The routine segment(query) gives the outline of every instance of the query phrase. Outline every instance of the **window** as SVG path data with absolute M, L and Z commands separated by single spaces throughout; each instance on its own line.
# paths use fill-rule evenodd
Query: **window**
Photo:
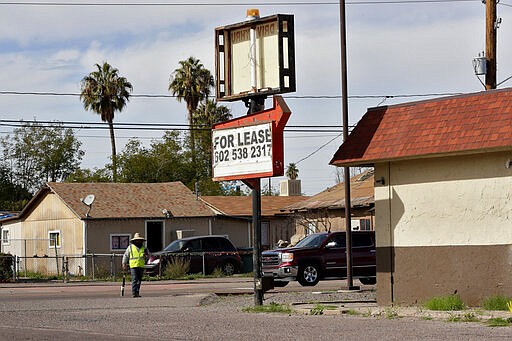
M 50 248 L 54 248 L 57 247 L 57 248 L 61 247 L 61 240 L 60 231 L 49 231 L 49 246 Z
M 10 243 L 10 233 L 9 229 L 2 229 L 2 236 L 1 234 L 2 245 L 9 245 Z
M 129 245 L 130 238 L 130 234 L 112 234 L 111 233 L 110 238 L 111 251 L 126 250 Z
M 317 229 L 316 222 L 308 222 L 308 226 L 305 232 L 306 235 L 312 234 L 317 232 Z
M 369 219 L 360 219 L 360 230 L 371 230 L 371 220 Z

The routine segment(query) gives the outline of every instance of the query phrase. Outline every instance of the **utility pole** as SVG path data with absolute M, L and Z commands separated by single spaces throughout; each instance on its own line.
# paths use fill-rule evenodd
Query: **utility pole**
M 497 40 L 496 36 L 497 28 L 498 24 L 496 10 L 496 0 L 486 0 L 486 53 L 487 69 L 485 79 L 485 84 L 486 90 L 495 89 L 496 87 L 496 67 L 497 63 L 496 58 L 496 48 Z
M 343 141 L 346 141 L 348 137 L 348 100 L 347 77 L 347 64 L 346 41 L 346 29 L 345 0 L 340 0 L 340 24 L 341 58 L 342 93 L 342 112 L 343 134 Z M 351 204 L 350 181 L 350 167 L 344 167 L 344 185 L 345 219 L 346 241 L 346 262 L 347 282 L 348 290 L 358 290 L 359 287 L 353 285 L 352 267 L 352 240 L 351 217 Z

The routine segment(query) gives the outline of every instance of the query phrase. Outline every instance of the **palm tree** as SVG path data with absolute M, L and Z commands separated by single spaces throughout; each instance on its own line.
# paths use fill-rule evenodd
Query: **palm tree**
M 193 113 L 192 122 L 194 126 L 198 129 L 195 134 L 195 138 L 196 142 L 195 147 L 195 163 L 196 175 L 201 184 L 202 182 L 211 180 L 212 142 L 211 128 L 213 124 L 226 121 L 232 118 L 232 116 L 229 108 L 223 105 L 217 105 L 217 103 L 211 100 L 206 100 L 205 102 L 201 103 Z
M 168 90 L 175 96 L 176 96 L 178 101 L 184 100 L 186 102 L 188 114 L 188 121 L 191 131 L 190 135 L 192 155 L 195 160 L 195 142 L 193 130 L 194 129 L 193 114 L 200 102 L 207 98 L 214 83 L 213 77 L 209 70 L 205 69 L 202 63 L 197 59 L 192 56 L 187 59 L 179 62 L 180 68 L 176 69 L 172 74 Z
M 129 81 L 124 77 L 119 76 L 118 69 L 114 68 L 105 61 L 103 65 L 95 64 L 96 70 L 83 78 L 81 82 L 81 90 L 80 99 L 83 103 L 85 110 L 91 110 L 100 115 L 103 122 L 108 122 L 109 127 L 112 151 L 113 182 L 117 182 L 117 162 L 113 123 L 114 116 L 116 111 L 121 112 L 129 100 L 130 92 L 134 89 Z
M 298 170 L 295 163 L 290 163 L 287 168 L 286 175 L 290 180 L 295 180 L 298 176 L 299 171 Z

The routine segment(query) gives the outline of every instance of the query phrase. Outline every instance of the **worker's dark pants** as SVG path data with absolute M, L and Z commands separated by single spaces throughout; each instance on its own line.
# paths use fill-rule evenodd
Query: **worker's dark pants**
M 139 295 L 142 277 L 144 268 L 137 267 L 135 268 L 131 268 L 132 290 L 132 295 L 137 296 Z

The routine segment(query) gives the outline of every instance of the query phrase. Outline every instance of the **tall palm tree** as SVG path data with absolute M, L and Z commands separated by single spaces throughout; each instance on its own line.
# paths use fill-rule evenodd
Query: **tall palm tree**
M 168 90 L 175 96 L 176 96 L 178 101 L 185 101 L 187 106 L 188 116 L 188 121 L 191 131 L 190 136 L 192 155 L 195 160 L 195 146 L 193 114 L 200 102 L 208 97 L 214 84 L 214 80 L 212 75 L 209 70 L 204 68 L 203 64 L 197 59 L 193 57 L 189 57 L 188 59 L 179 62 L 180 67 L 172 72 L 171 79 Z
M 108 122 L 110 134 L 112 153 L 113 181 L 117 183 L 117 162 L 113 123 L 114 116 L 116 111 L 121 112 L 129 100 L 130 92 L 134 89 L 129 81 L 124 77 L 119 76 L 118 69 L 114 68 L 105 61 L 103 65 L 95 64 L 96 70 L 83 78 L 81 82 L 81 90 L 80 99 L 83 103 L 85 110 L 90 110 L 100 115 L 102 122 Z
M 299 171 L 295 163 L 289 163 L 289 164 L 286 171 L 286 176 L 291 180 L 295 180 L 298 176 Z

